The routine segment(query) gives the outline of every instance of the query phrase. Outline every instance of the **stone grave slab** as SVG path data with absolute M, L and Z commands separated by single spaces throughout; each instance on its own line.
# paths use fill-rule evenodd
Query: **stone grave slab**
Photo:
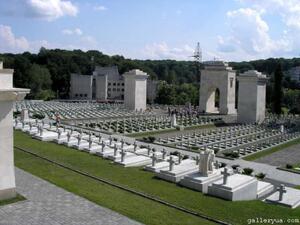
M 270 184 L 270 183 L 262 181 L 258 181 L 257 196 L 258 199 L 273 192 L 274 188 L 274 185 Z
M 165 180 L 176 183 L 180 181 L 184 176 L 194 172 L 198 171 L 198 166 L 196 165 L 196 161 L 188 159 L 184 160 L 183 160 L 181 164 L 175 165 L 174 164 L 174 168 L 171 170 L 168 168 L 160 170 L 156 175 L 158 177 Z
M 198 171 L 194 173 L 186 175 L 180 182 L 180 185 L 187 187 L 194 190 L 200 191 L 204 193 L 207 193 L 208 191 L 208 186 L 214 182 L 222 179 L 221 171 L 223 171 L 223 168 L 219 169 L 216 169 L 214 173 L 207 176 L 204 175 Z
M 253 200 L 257 198 L 258 183 L 257 179 L 253 177 L 240 174 L 235 174 L 227 177 L 227 181 L 224 185 L 224 183 L 223 179 L 213 182 L 211 186 L 208 186 L 208 194 L 214 196 L 228 200 L 232 201 Z
M 265 202 L 276 204 L 291 208 L 295 208 L 300 206 L 300 190 L 298 190 L 293 188 L 285 187 L 286 193 L 284 193 L 281 200 L 279 200 L 279 191 L 277 191 L 265 199 Z
M 52 141 L 57 137 L 57 133 L 55 132 L 50 131 L 46 131 L 44 130 L 42 134 L 40 134 L 38 133 L 33 136 L 33 138 L 43 141 Z
M 122 163 L 120 159 L 114 162 L 125 167 L 131 167 L 144 166 L 152 163 L 150 162 L 152 161 L 150 157 L 148 157 L 140 155 L 134 155 L 136 156 L 129 157 L 125 157 L 124 161 Z

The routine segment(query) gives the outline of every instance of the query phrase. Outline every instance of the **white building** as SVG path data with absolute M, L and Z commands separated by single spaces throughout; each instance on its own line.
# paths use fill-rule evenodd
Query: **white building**
M 86 100 L 124 100 L 124 76 L 120 75 L 117 66 L 105 67 L 96 66 L 96 67 L 92 75 L 71 74 L 70 85 L 70 93 L 69 95 L 71 99 Z M 148 80 L 147 85 L 147 99 L 152 103 L 156 96 L 158 82 L 154 81 Z

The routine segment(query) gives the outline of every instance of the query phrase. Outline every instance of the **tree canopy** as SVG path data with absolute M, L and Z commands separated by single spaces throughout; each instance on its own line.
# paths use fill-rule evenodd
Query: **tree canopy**
M 187 102 L 194 104 L 198 104 L 199 75 L 198 70 L 198 66 L 195 62 L 191 61 L 159 60 L 139 60 L 127 59 L 119 55 L 109 56 L 95 50 L 86 51 L 76 50 L 71 51 L 67 50 L 56 49 L 50 50 L 42 47 L 38 54 L 26 52 L 19 54 L 0 54 L 0 58 L 4 59 L 4 67 L 15 69 L 14 78 L 14 85 L 17 87 L 31 88 L 32 92 L 29 98 L 50 99 L 55 97 L 62 98 L 68 98 L 70 86 L 70 73 L 91 74 L 96 65 L 103 66 L 117 65 L 121 74 L 129 70 L 134 68 L 142 70 L 146 72 L 150 75 L 150 79 L 155 79 L 165 81 L 159 88 L 158 96 L 155 102 L 163 104 L 184 104 Z M 293 67 L 300 66 L 300 58 L 287 59 L 281 58 L 277 59 L 272 58 L 264 60 L 258 60 L 246 62 L 230 62 L 229 65 L 239 73 L 243 72 L 250 69 L 254 69 L 267 74 L 270 78 L 267 88 L 267 103 L 269 107 L 274 110 L 275 92 L 284 88 L 284 95 L 290 93 L 285 90 L 300 90 L 300 85 L 290 79 L 287 71 Z M 278 64 L 281 64 L 282 78 L 282 82 L 277 81 L 279 75 L 274 75 Z M 282 101 L 283 106 L 291 106 L 285 95 Z

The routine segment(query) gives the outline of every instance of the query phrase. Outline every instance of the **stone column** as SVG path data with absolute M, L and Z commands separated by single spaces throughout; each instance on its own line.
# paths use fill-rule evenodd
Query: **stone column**
M 146 91 L 147 85 L 147 78 L 149 77 L 147 74 L 140 70 L 135 69 L 125 73 L 123 76 L 124 76 L 125 83 L 125 87 L 124 100 L 125 108 L 129 110 L 140 110 L 144 111 L 146 108 L 146 99 L 147 89 Z
M 4 63 L 0 62 L 0 144 L 0 200 L 16 197 L 16 190 L 14 165 L 13 150 L 13 123 L 12 125 L 13 117 L 13 102 L 16 101 L 22 100 L 25 96 L 31 90 L 27 89 L 23 89 L 13 88 L 13 69 L 3 69 L 3 64 Z
M 104 75 L 100 75 L 96 76 L 95 83 L 96 81 L 96 99 L 99 100 L 107 100 L 107 96 L 108 80 L 108 75 L 106 74 Z
M 267 79 L 266 75 L 254 70 L 250 70 L 241 74 L 238 78 L 239 83 L 238 102 L 238 116 L 237 118 L 239 123 L 261 123 L 265 119 L 266 97 L 266 85 Z

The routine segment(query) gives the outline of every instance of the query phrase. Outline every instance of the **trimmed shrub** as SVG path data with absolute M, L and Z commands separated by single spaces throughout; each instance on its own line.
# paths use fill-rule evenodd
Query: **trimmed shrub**
M 240 157 L 239 156 L 239 153 L 237 152 L 224 152 L 223 155 L 227 157 L 236 158 Z
M 183 157 L 183 161 L 185 159 L 187 159 L 190 157 L 188 155 L 184 155 Z
M 289 169 L 293 169 L 293 165 L 290 164 L 286 164 L 286 168 Z
M 32 116 L 33 119 L 43 119 L 46 117 L 44 115 L 36 113 L 35 112 Z
M 231 167 L 235 170 L 239 167 L 241 166 L 239 165 L 232 165 Z
M 222 168 L 227 166 L 227 164 L 223 162 L 222 162 L 221 161 L 220 166 Z
M 21 112 L 19 111 L 15 111 L 17 112 L 13 112 L 13 117 L 15 118 L 21 114 Z
M 243 170 L 243 174 L 247 175 L 251 175 L 253 173 L 253 169 L 251 168 L 244 168 Z
M 179 152 L 177 151 L 173 151 L 175 152 L 171 152 L 170 155 L 173 155 L 178 156 L 179 154 Z
M 192 146 L 191 149 L 195 151 L 199 150 L 199 147 L 195 146 Z
M 255 175 L 256 177 L 256 178 L 260 179 L 264 179 L 266 175 L 267 174 L 261 173 L 259 173 Z
M 153 143 L 156 139 L 155 137 L 151 136 L 148 137 L 149 142 Z

